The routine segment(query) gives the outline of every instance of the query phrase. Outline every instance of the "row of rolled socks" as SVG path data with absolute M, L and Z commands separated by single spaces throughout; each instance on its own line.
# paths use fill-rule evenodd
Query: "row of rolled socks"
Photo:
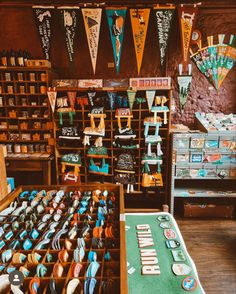
M 21 192 L 16 200 L 10 204 L 8 208 L 0 212 L 0 256 L 1 260 L 0 267 L 1 276 L 8 274 L 14 270 L 20 270 L 25 278 L 21 288 L 22 293 L 50 293 L 52 287 L 58 293 L 83 293 L 110 293 L 115 291 L 119 292 L 120 259 L 119 226 L 119 215 L 117 199 L 113 192 L 97 190 L 91 191 L 72 191 L 68 192 L 52 190 L 48 191 L 42 190 L 27 191 Z

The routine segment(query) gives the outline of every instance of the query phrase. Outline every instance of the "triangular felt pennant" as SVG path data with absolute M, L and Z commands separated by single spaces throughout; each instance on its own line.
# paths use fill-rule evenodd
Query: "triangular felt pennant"
M 51 37 L 52 33 L 51 29 L 52 15 L 52 11 L 50 10 L 54 9 L 54 6 L 33 6 L 36 18 L 36 22 L 41 40 L 42 48 L 44 52 L 45 58 L 46 60 L 50 60 L 51 42 Z
M 120 69 L 120 60 L 121 56 L 123 39 L 124 33 L 124 28 L 126 13 L 126 8 L 112 9 L 114 8 L 107 8 L 106 11 L 107 18 L 110 34 L 113 50 L 116 69 L 116 72 L 119 73 Z
M 85 8 L 87 9 L 82 9 L 82 11 L 84 22 L 87 39 L 93 69 L 94 75 L 96 71 L 97 54 L 98 52 L 98 47 L 100 31 L 101 20 L 102 12 L 102 8 L 90 9 Z
M 183 60 L 182 62 L 185 68 L 187 66 L 188 62 L 189 49 L 192 33 L 193 28 L 196 20 L 197 11 L 198 11 L 197 5 L 188 5 L 186 6 L 182 5 L 178 7 L 178 11 L 180 26 L 181 39 L 182 55 Z
M 80 8 L 78 7 L 69 7 L 63 6 L 58 8 L 62 17 L 64 30 L 65 30 L 65 37 L 68 54 L 69 60 L 71 62 L 73 62 L 74 48 L 74 42 L 75 34 L 77 26 L 78 19 L 77 10 Z
M 185 105 L 187 101 L 188 94 L 190 90 L 191 80 L 192 82 L 192 76 L 190 75 L 188 76 L 177 76 L 177 79 L 179 91 L 179 96 L 180 108 L 181 112 L 183 110 Z
M 221 73 L 220 72 L 219 79 L 219 87 L 221 86 L 223 82 L 227 75 L 233 67 L 236 61 L 236 48 L 234 42 L 235 44 L 235 36 L 231 34 L 230 39 L 229 44 L 228 44 L 224 54 L 224 60 Z
M 109 92 L 111 91 L 107 92 L 109 99 L 110 108 L 112 111 L 115 107 L 115 103 L 117 92 Z
M 217 49 L 216 45 L 213 44 L 213 36 L 209 36 L 208 38 L 207 36 L 208 45 L 209 59 L 207 60 L 207 64 L 209 64 L 209 69 L 211 70 L 212 74 L 212 81 L 215 88 L 218 89 L 218 73 L 217 66 L 218 68 L 217 59 L 218 59 L 217 54 Z
M 134 44 L 135 48 L 137 65 L 138 71 L 138 75 L 140 72 L 140 70 L 142 62 L 143 54 L 145 46 L 146 37 L 148 25 L 149 21 L 150 9 L 130 9 L 130 15 L 132 28 Z
M 96 95 L 96 91 L 88 91 L 87 93 L 90 106 L 93 107 L 94 105 L 94 99 Z
M 146 90 L 146 96 L 148 105 L 149 111 L 151 111 L 151 107 L 152 107 L 156 91 L 154 90 Z
M 70 105 L 72 109 L 73 111 L 74 109 L 74 107 L 76 99 L 77 92 L 75 91 L 68 91 L 67 93 L 68 99 L 70 103 Z
M 160 58 L 161 67 L 163 67 L 165 61 L 167 49 L 169 38 L 171 28 L 174 14 L 175 10 L 175 6 L 171 4 L 172 5 L 158 5 L 154 7 L 156 10 L 155 12 L 157 24 L 158 40 L 159 44 Z
M 53 114 L 55 110 L 55 109 L 57 94 L 57 90 L 56 92 L 55 88 L 49 88 L 47 92 L 48 97 L 52 110 Z
M 133 105 L 135 100 L 136 92 L 135 90 L 127 90 L 128 99 L 129 103 L 129 107 L 132 111 Z

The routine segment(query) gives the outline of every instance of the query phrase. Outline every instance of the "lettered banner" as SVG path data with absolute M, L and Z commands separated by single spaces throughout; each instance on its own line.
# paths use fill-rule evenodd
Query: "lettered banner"
M 57 8 L 59 9 L 62 17 L 65 34 L 66 44 L 68 53 L 69 61 L 72 62 L 73 62 L 74 49 L 74 40 L 76 32 L 78 19 L 77 12 L 79 8 L 80 7 L 72 7 L 62 6 Z
M 117 9 L 111 8 L 106 8 L 106 13 L 110 34 L 113 50 L 115 64 L 117 73 L 119 73 L 120 69 L 120 60 L 121 56 L 123 39 L 124 33 L 124 28 L 126 13 L 126 8 L 121 8 Z
M 188 59 L 190 42 L 192 34 L 192 30 L 193 30 L 196 19 L 196 14 L 197 16 L 198 9 L 197 5 L 189 6 L 191 5 L 186 6 L 182 5 L 178 7 L 178 12 L 180 27 L 181 40 L 182 54 L 182 58 L 183 58 L 182 62 L 184 66 L 185 67 L 186 67 L 188 63 Z
M 50 60 L 51 40 L 51 34 L 52 36 L 51 30 L 51 26 L 52 14 L 51 10 L 54 9 L 54 6 L 34 6 L 32 7 L 33 9 L 35 14 L 37 27 L 41 40 L 42 49 L 43 49 L 45 57 L 46 60 Z
M 96 66 L 98 49 L 99 38 L 100 32 L 101 19 L 102 13 L 102 9 L 100 8 L 96 8 L 98 9 L 82 9 L 82 11 L 87 39 L 88 44 L 89 48 L 92 65 L 94 74 L 95 74 L 96 70 Z
M 143 54 L 145 46 L 146 37 L 148 25 L 149 21 L 150 9 L 130 9 L 130 15 L 132 28 L 134 44 L 135 48 L 136 57 L 138 72 L 139 75 L 142 62 Z
M 160 59 L 161 67 L 163 67 L 165 60 L 167 49 L 169 39 L 173 18 L 175 11 L 175 6 L 172 4 L 169 5 L 157 5 L 153 8 L 157 11 L 155 11 L 157 26 L 158 38 L 160 55 Z

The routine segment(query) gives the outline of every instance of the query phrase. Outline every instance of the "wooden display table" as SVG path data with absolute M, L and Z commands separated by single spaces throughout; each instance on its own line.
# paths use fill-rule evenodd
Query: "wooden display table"
M 51 183 L 51 163 L 54 157 L 51 155 L 47 156 L 49 157 L 22 157 L 24 158 L 18 157 L 6 157 L 6 166 L 7 172 L 15 173 L 16 172 L 23 172 L 21 173 L 30 172 L 38 172 L 42 173 L 42 178 L 43 184 L 48 185 L 52 184 Z

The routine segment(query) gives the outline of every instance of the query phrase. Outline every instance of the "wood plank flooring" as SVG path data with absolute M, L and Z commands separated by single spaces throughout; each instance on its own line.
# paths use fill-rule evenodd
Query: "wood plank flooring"
M 184 239 L 189 253 L 194 261 L 198 271 L 199 277 L 206 294 L 236 294 L 236 220 L 208 220 L 176 219 Z

